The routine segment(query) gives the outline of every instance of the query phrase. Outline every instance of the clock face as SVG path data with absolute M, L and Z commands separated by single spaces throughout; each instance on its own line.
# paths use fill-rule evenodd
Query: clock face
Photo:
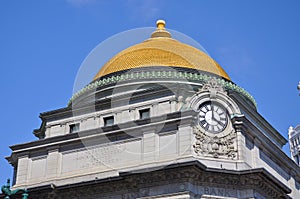
M 199 107 L 198 122 L 201 127 L 207 131 L 211 133 L 217 133 L 221 132 L 226 128 L 228 121 L 227 113 L 225 108 L 224 107 L 216 103 L 207 102 L 209 103 L 204 103 Z

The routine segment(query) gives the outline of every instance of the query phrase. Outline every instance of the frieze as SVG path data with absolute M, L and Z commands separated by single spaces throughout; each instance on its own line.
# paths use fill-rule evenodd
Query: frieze
M 237 197 L 237 195 L 236 190 L 232 189 L 221 188 L 215 187 L 204 186 L 202 189 L 202 193 L 206 195 L 214 196 L 231 197 L 233 197 L 231 196 Z
M 125 150 L 125 145 L 120 145 L 116 146 L 108 145 L 110 146 L 106 146 L 97 148 L 92 148 L 87 150 L 80 153 L 78 153 L 77 157 L 74 158 L 74 160 L 79 162 L 79 169 L 83 169 L 97 166 L 104 165 L 106 164 L 111 165 L 120 161 L 121 161 L 119 156 L 117 155 L 121 153 Z
M 281 188 L 268 179 L 260 172 L 253 172 L 244 174 L 232 173 L 226 173 L 206 171 L 191 165 L 192 166 L 187 166 L 145 173 L 133 174 L 128 174 L 115 179 L 110 179 L 107 181 L 96 181 L 85 184 L 84 182 L 73 187 L 67 186 L 61 187 L 57 187 L 53 190 L 47 190 L 48 194 L 36 191 L 31 193 L 31 198 L 41 199 L 50 198 L 55 195 L 55 199 L 66 198 L 79 199 L 104 198 L 122 198 L 126 199 L 143 197 L 152 195 L 156 195 L 184 192 L 189 192 L 199 196 L 204 195 L 206 196 L 237 197 L 242 193 L 253 194 L 245 191 L 250 189 L 258 192 L 268 198 L 285 198 L 286 194 Z
M 211 76 L 204 74 L 199 74 L 187 72 L 176 72 L 156 71 L 152 71 L 152 74 L 141 71 L 142 72 L 135 72 L 136 77 L 132 77 L 132 73 L 130 76 L 128 73 L 114 76 L 95 81 L 86 86 L 82 89 L 75 93 L 69 101 L 68 106 L 70 106 L 75 100 L 81 96 L 86 92 L 93 90 L 99 87 L 103 86 L 133 79 L 155 79 L 160 78 L 159 76 L 159 72 L 161 72 L 166 75 L 161 76 L 165 79 L 181 79 L 183 78 L 184 80 L 202 82 L 206 82 L 212 79 L 216 79 L 216 82 L 221 85 L 221 86 L 227 90 L 232 90 L 237 92 L 241 94 L 250 100 L 255 106 L 256 108 L 256 103 L 253 97 L 244 89 L 229 81 L 227 81 L 223 79 L 212 78 Z
M 81 170 L 85 172 L 87 171 L 91 171 L 95 169 L 110 168 L 116 168 L 123 165 L 129 165 L 141 161 L 141 140 L 134 140 L 131 142 L 121 142 L 117 144 L 99 145 L 95 147 L 85 148 L 79 150 L 67 151 L 62 153 L 62 169 L 61 171 L 62 175 L 78 174 L 82 174 Z

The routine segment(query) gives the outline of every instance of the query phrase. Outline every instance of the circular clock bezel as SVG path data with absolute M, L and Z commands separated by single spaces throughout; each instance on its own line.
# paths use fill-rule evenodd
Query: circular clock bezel
M 228 112 L 226 108 L 222 105 L 219 103 L 211 101 L 209 101 L 202 103 L 199 107 L 198 112 L 199 110 L 197 121 L 198 125 L 204 130 L 212 134 L 218 134 L 225 131 L 226 127 L 228 126 L 229 120 Z

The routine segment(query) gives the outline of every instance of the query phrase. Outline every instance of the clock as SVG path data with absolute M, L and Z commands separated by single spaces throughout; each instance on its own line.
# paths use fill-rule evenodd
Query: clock
M 222 132 L 227 126 L 228 122 L 228 118 L 226 109 L 222 106 L 217 103 L 211 102 L 208 102 L 201 104 L 199 108 L 198 118 L 198 122 L 201 127 L 208 132 L 216 134 Z

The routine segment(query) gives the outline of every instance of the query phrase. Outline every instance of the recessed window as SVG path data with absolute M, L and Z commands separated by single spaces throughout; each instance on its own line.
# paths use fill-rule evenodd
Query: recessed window
M 102 118 L 104 119 L 104 126 L 110 126 L 114 124 L 114 117 L 113 116 L 109 116 L 109 117 Z
M 70 127 L 70 133 L 74 133 L 79 131 L 80 124 L 78 123 L 74 124 L 72 124 L 68 127 Z
M 145 109 L 139 110 L 140 119 L 145 119 L 150 117 L 150 108 Z

